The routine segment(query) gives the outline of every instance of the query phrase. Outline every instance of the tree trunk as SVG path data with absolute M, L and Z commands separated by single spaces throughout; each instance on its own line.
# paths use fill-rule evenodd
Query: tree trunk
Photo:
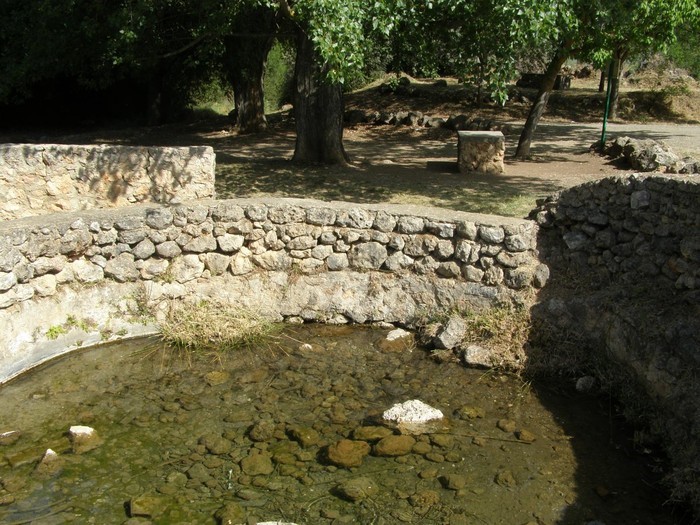
M 623 54 L 618 51 L 616 51 L 613 57 L 610 77 L 607 82 L 610 82 L 610 97 L 609 118 L 614 120 L 617 116 L 617 112 L 619 99 L 619 91 L 620 79 L 622 71 L 623 58 Z
M 329 164 L 347 164 L 349 159 L 344 149 L 342 138 L 343 132 L 343 96 L 341 84 L 331 84 L 325 77 L 324 71 L 318 65 L 318 58 L 312 42 L 304 31 L 299 28 L 295 74 L 295 89 L 294 112 L 297 136 L 293 161 Z
M 556 81 L 556 78 L 569 55 L 569 43 L 560 45 L 549 64 L 545 73 L 537 96 L 530 111 L 523 130 L 520 137 L 515 156 L 518 159 L 526 159 L 530 154 L 531 142 L 540 119 L 544 112 L 551 92 Z
M 225 38 L 225 57 L 229 80 L 234 91 L 235 115 L 235 124 L 240 133 L 250 133 L 262 131 L 267 128 L 264 103 L 264 74 L 268 54 L 274 40 L 275 12 L 266 8 L 253 8 L 239 14 L 232 29 L 233 36 Z M 254 35 L 239 36 L 235 34 L 248 33 L 252 31 Z
M 598 92 L 602 93 L 603 92 L 605 91 L 606 71 L 610 68 L 609 67 L 605 67 L 607 68 L 601 70 L 601 74 L 598 88 Z
M 148 79 L 147 106 L 147 125 L 152 126 L 158 125 L 162 123 L 162 78 L 160 65 L 156 65 L 150 72 Z
M 253 133 L 263 131 L 267 128 L 267 122 L 264 109 L 264 100 L 263 77 L 262 73 L 257 74 L 249 72 L 251 70 L 241 70 L 240 75 L 230 78 L 234 93 L 235 115 L 235 125 L 240 133 Z M 264 71 L 264 61 L 262 65 Z

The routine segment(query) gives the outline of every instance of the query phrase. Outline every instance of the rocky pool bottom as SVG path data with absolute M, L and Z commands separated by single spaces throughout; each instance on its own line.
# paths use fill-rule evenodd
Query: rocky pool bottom
M 635 447 L 629 431 L 614 414 L 610 401 L 569 389 L 540 387 L 507 375 L 432 361 L 425 350 L 385 342 L 387 329 L 306 325 L 287 328 L 276 340 L 252 350 L 212 353 L 181 353 L 152 340 L 132 341 L 72 354 L 21 377 L 0 389 L 0 524 L 124 523 L 191 524 L 280 522 L 390 524 L 398 523 L 551 525 L 556 524 L 682 524 L 658 483 L 660 466 L 648 451 Z M 388 407 L 415 398 L 439 409 L 448 417 L 414 435 L 382 422 L 381 415 Z M 82 442 L 68 438 L 69 428 L 78 425 L 95 428 L 95 439 Z

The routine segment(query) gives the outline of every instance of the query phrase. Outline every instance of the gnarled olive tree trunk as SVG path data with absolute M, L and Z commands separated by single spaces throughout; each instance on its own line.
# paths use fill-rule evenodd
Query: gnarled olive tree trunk
M 264 73 L 268 55 L 274 40 L 276 15 L 274 11 L 264 7 L 257 7 L 246 10 L 237 15 L 232 34 L 225 39 L 225 58 L 229 80 L 233 89 L 236 115 L 235 124 L 240 133 L 258 132 L 267 129 L 264 102 Z
M 343 145 L 343 98 L 342 85 L 329 82 L 311 41 L 308 36 L 302 29 L 298 29 L 295 77 L 294 112 L 297 136 L 293 161 L 329 164 L 346 164 L 349 160 Z

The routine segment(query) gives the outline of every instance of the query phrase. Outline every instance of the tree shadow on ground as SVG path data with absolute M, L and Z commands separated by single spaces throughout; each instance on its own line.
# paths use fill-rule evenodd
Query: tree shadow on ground
M 400 203 L 436 206 L 457 210 L 484 213 L 501 212 L 508 215 L 516 215 L 525 213 L 534 206 L 534 199 L 529 198 L 533 193 L 546 194 L 560 189 L 556 185 L 543 181 L 536 183 L 524 177 L 501 177 L 484 174 L 470 174 L 466 176 L 457 172 L 455 161 L 432 161 L 422 168 L 409 165 L 371 165 L 363 164 L 347 167 L 305 166 L 301 169 L 289 161 L 257 159 L 241 163 L 230 157 L 219 154 L 218 159 L 217 194 L 220 198 L 245 197 L 267 195 L 328 200 L 340 200 L 364 203 Z
M 534 207 L 537 198 L 599 175 L 595 169 L 583 178 L 568 179 L 563 175 L 578 170 L 592 160 L 609 169 L 614 168 L 573 145 L 570 150 L 558 151 L 555 146 L 530 161 L 524 162 L 507 159 L 505 176 L 474 173 L 460 174 L 457 168 L 457 140 L 454 132 L 442 129 L 416 130 L 407 127 L 381 126 L 362 126 L 347 128 L 345 142 L 347 150 L 354 162 L 351 166 L 301 165 L 289 162 L 294 150 L 294 137 L 292 131 L 276 131 L 254 138 L 226 137 L 209 141 L 217 152 L 217 195 L 222 198 L 265 196 L 307 198 L 350 201 L 364 203 L 400 203 L 433 206 L 471 212 L 524 216 Z M 553 137 L 572 137 L 572 141 L 590 129 L 584 127 L 557 134 L 552 132 Z

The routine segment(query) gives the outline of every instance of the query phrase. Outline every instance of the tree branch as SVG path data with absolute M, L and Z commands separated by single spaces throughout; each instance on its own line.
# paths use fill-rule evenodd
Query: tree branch
M 188 50 L 194 47 L 200 43 L 211 35 L 206 33 L 196 38 L 192 41 L 180 48 L 171 52 L 161 55 L 157 56 L 157 58 L 162 59 L 171 57 L 183 53 Z
M 294 14 L 287 0 L 278 0 L 279 6 L 281 11 L 283 15 L 290 19 L 294 20 Z

